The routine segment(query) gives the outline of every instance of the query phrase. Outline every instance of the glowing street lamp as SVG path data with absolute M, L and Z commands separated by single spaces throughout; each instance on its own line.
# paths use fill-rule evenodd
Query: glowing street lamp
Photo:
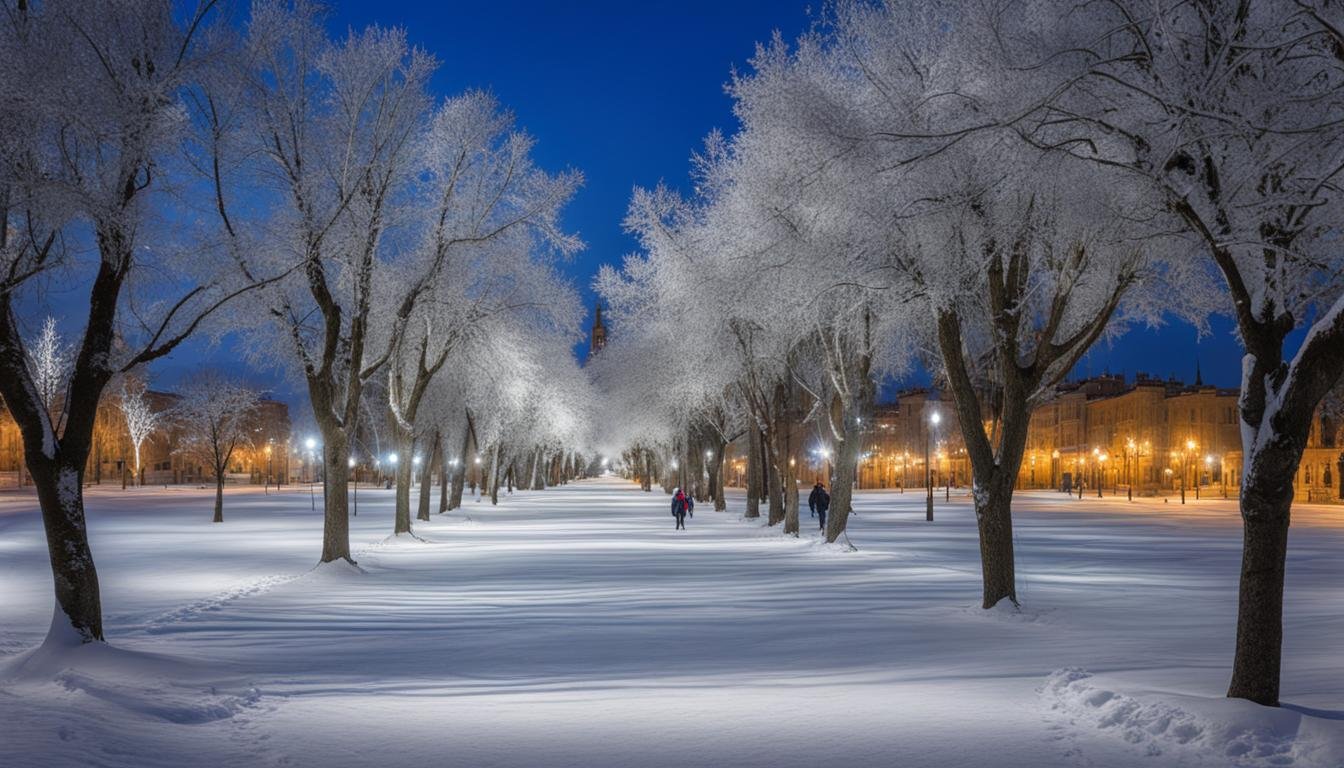
M 930 429 L 926 430 L 925 451 L 925 460 L 927 495 L 926 500 L 926 521 L 934 521 L 933 500 L 933 483 L 932 468 L 930 462 L 930 437 L 932 430 L 937 428 L 941 420 L 940 412 L 934 411 L 929 416 Z
M 357 497 L 358 477 L 357 470 L 354 474 L 354 481 L 352 485 L 353 501 L 352 516 L 357 516 Z M 355 470 L 357 463 L 355 458 L 352 455 L 348 460 L 348 466 L 351 470 Z

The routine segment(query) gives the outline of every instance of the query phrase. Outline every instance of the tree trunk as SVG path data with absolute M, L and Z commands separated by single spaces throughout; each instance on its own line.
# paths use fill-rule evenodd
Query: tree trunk
M 758 429 L 753 425 L 748 428 L 748 443 L 746 473 L 746 487 L 747 499 L 745 517 L 750 518 L 760 518 L 760 502 L 762 489 L 761 436 Z
M 438 513 L 441 514 L 445 512 L 449 509 L 449 489 L 452 484 L 454 475 L 453 468 L 450 466 L 446 451 L 440 450 L 440 457 L 439 467 L 440 475 L 440 493 Z
M 847 408 L 836 398 L 843 426 L 842 440 L 835 450 L 834 476 L 832 480 L 831 499 L 825 531 L 826 541 L 834 543 L 846 529 L 848 518 L 852 510 L 853 487 L 862 440 L 859 409 L 851 406 Z
M 783 474 L 773 456 L 764 462 L 766 478 L 768 506 L 768 515 L 767 519 L 768 525 L 772 526 L 782 523 L 785 517 L 785 511 L 783 495 Z
M 711 466 L 711 473 L 712 492 L 715 502 L 714 507 L 715 511 L 726 511 L 726 496 L 724 486 L 724 471 L 726 444 L 720 440 L 716 443 L 714 456 Z
M 411 533 L 410 496 L 413 468 L 414 434 L 400 426 L 394 425 L 398 459 L 395 471 L 396 486 L 394 516 L 394 534 Z
M 458 460 L 458 465 L 454 468 L 451 491 L 449 497 L 447 509 L 452 510 L 461 507 L 463 492 L 468 469 L 473 463 L 469 455 L 472 443 L 472 432 L 469 425 L 464 432 L 461 451 Z
M 64 466 L 60 459 L 49 461 L 38 455 L 38 447 L 25 441 L 25 461 L 39 500 L 53 575 L 57 610 L 62 612 L 83 643 L 104 640 L 98 578 L 88 542 L 82 493 L 83 461 Z M 54 630 L 60 617 L 56 615 L 51 626 Z
M 532 473 L 531 481 L 529 485 L 532 490 L 545 490 L 545 479 L 543 469 L 545 461 L 544 448 L 538 447 L 534 453 Z
M 1239 593 L 1235 654 L 1228 696 L 1247 699 L 1266 706 L 1277 706 L 1279 701 L 1285 568 L 1291 504 L 1293 496 L 1291 481 L 1292 470 L 1285 474 L 1268 477 L 1253 468 L 1246 474 L 1240 504 L 1243 521 L 1244 538 Z
M 777 419 L 775 434 L 775 455 L 781 477 L 784 509 L 784 533 L 798 535 L 800 528 L 797 479 L 795 466 L 792 461 L 794 444 L 795 417 L 791 387 L 783 383 L 778 383 L 775 392 L 775 411 Z
M 490 474 L 487 480 L 491 504 L 498 505 L 498 494 L 501 470 L 501 453 L 502 449 L 500 444 L 496 443 L 492 456 L 490 467 Z
M 324 517 L 323 548 L 320 562 L 329 562 L 339 559 L 355 562 L 351 556 L 349 542 L 349 501 L 348 468 L 349 447 L 344 429 L 327 419 L 323 419 L 319 409 L 318 422 L 324 439 L 323 454 L 326 463 L 324 473 L 327 489 Z
M 995 470 L 989 482 L 983 485 L 977 480 L 973 495 L 978 527 L 982 566 L 983 608 L 989 609 L 1005 598 L 1017 604 L 1015 589 L 1015 555 L 1013 545 L 1011 505 L 1015 472 L 1011 474 Z
M 420 480 L 420 491 L 418 499 L 417 519 L 424 521 L 430 520 L 430 500 L 432 488 L 431 482 L 435 465 L 441 460 L 440 433 L 435 429 L 432 440 L 426 447 L 429 448 L 429 453 L 424 460 Z
M 223 523 L 223 499 L 224 477 L 223 469 L 217 467 L 216 472 L 216 481 L 214 510 L 213 523 Z

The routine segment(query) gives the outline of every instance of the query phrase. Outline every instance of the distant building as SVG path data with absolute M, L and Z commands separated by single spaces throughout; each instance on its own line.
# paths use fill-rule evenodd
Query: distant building
M 302 460 L 292 460 L 289 413 L 286 403 L 264 398 L 259 401 L 248 426 L 251 439 L 236 448 L 227 469 L 228 481 L 248 483 L 278 482 L 291 474 L 294 467 L 303 467 Z M 212 471 L 199 457 L 183 449 L 180 430 L 169 415 L 180 399 L 175 393 L 149 390 L 144 394 L 152 410 L 161 415 L 160 422 L 141 447 L 141 471 L 144 484 L 198 483 L 213 479 Z M 134 453 L 124 416 L 114 395 L 108 395 L 98 406 L 84 480 L 86 484 L 134 482 Z M 0 403 L 0 488 L 29 485 L 24 459 L 21 432 L 6 408 Z
M 602 318 L 602 308 L 599 302 L 595 307 L 595 316 L 590 335 L 590 348 L 588 354 L 588 359 L 590 359 L 604 348 L 606 343 L 607 331 Z
M 1140 374 L 1128 383 L 1123 376 L 1110 374 L 1062 384 L 1055 397 L 1032 412 L 1017 488 L 1024 489 L 1076 489 L 1080 482 L 1091 491 L 1100 483 L 1105 493 L 1125 493 L 1130 486 L 1137 497 L 1188 492 L 1234 496 L 1239 492 L 1243 460 L 1236 390 L 1205 385 L 1198 374 L 1194 385 Z M 895 403 L 876 405 L 865 421 L 857 477 L 860 488 L 921 488 L 926 481 L 925 452 L 934 485 L 969 486 L 971 470 L 951 395 L 934 389 L 911 389 L 899 393 Z M 1344 424 L 1319 410 L 1314 418 L 1302 460 L 1292 479 L 1296 500 L 1303 502 L 1344 501 Z M 824 477 L 831 471 L 832 441 L 830 430 L 819 423 L 807 424 L 807 436 L 793 454 L 804 484 Z M 731 478 L 741 482 L 745 472 L 744 439 L 732 448 Z M 988 420 L 984 429 L 992 434 L 996 425 Z

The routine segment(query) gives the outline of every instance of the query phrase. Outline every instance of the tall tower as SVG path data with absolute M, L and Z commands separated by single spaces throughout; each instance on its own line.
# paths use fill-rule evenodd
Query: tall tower
M 595 306 L 595 317 L 590 336 L 590 349 L 587 357 L 590 359 L 604 348 L 606 341 L 606 329 L 602 319 L 602 309 L 600 303 Z

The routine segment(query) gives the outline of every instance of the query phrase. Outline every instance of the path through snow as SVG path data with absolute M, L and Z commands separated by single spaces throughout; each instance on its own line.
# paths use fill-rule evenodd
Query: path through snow
M 1339 662 L 1342 521 L 1327 511 L 1299 516 L 1292 543 L 1284 691 L 1296 709 L 1277 713 L 1221 699 L 1231 647 L 1239 534 L 1232 504 L 1207 501 L 1196 507 L 1031 495 L 1016 503 L 1023 610 L 980 611 L 974 523 L 966 501 L 939 502 L 937 523 L 925 523 L 919 494 L 864 493 L 850 531 L 859 553 L 821 544 L 813 533 L 796 540 L 703 504 L 685 532 L 674 531 L 665 496 L 615 481 L 592 481 L 482 504 L 416 526 L 423 541 L 391 538 L 391 491 L 362 490 L 351 537 L 363 574 L 344 566 L 312 568 L 322 522 L 306 494 L 237 490 L 226 499 L 225 524 L 211 525 L 209 492 L 147 490 L 90 492 L 90 526 L 114 648 L 64 651 L 39 672 L 14 673 L 49 621 L 50 589 L 39 522 L 29 498 L 0 498 L 0 677 L 0 765 L 241 765 L 850 766 L 1295 765 L 1337 768 L 1344 763 L 1344 672 Z

